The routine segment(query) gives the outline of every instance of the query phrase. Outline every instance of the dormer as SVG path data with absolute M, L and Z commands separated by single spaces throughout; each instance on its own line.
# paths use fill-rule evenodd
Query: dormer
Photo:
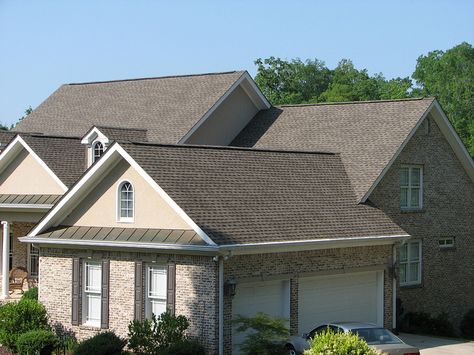
M 90 129 L 82 139 L 81 143 L 86 146 L 86 159 L 87 167 L 91 166 L 94 162 L 102 156 L 104 152 L 107 148 L 111 141 L 108 137 L 104 134 L 95 126 Z

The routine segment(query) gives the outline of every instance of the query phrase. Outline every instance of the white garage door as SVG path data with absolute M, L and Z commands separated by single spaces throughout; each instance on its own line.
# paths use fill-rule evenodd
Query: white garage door
M 298 308 L 299 324 L 299 333 L 306 333 L 315 328 L 316 326 L 330 322 L 347 321 L 369 322 L 383 325 L 383 271 L 378 272 L 371 272 L 325 276 L 310 278 L 299 278 L 299 304 Z
M 260 312 L 262 312 L 274 317 L 281 317 L 289 320 L 289 300 L 290 296 L 289 285 L 289 281 L 283 281 L 273 281 L 253 283 L 243 283 L 237 285 L 236 292 L 232 302 L 232 320 L 238 315 L 252 316 Z M 238 354 L 238 350 L 246 334 L 237 333 L 233 326 L 232 344 L 233 354 Z

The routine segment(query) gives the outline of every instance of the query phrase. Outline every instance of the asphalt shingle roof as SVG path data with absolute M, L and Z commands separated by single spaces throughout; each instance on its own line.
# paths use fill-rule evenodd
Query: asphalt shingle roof
M 20 134 L 21 137 L 39 157 L 55 174 L 67 187 L 71 187 L 82 174 L 85 169 L 85 146 L 81 144 L 80 138 L 52 136 L 36 135 Z
M 144 142 L 148 141 L 147 136 L 147 129 L 136 129 L 124 128 L 105 126 L 96 126 L 98 130 L 104 134 L 108 139 L 116 141 Z
M 176 146 L 125 143 L 121 145 L 194 221 L 218 244 L 235 244 L 278 241 L 304 240 L 322 238 L 398 235 L 407 234 L 381 211 L 374 207 L 358 203 L 339 154 L 267 151 L 231 148 Z
M 148 130 L 148 140 L 163 143 L 177 143 L 207 112 L 244 72 L 233 72 L 128 80 L 63 85 L 49 97 L 29 115 L 17 124 L 14 130 L 28 132 L 40 132 L 44 134 L 82 136 L 94 125 L 128 128 L 144 129 Z
M 434 100 L 432 97 L 422 99 L 395 100 L 364 102 L 285 106 L 272 108 L 259 112 L 236 138 L 231 145 L 237 146 L 292 150 L 328 151 L 341 153 L 341 158 L 359 200 L 364 196 L 401 145 Z

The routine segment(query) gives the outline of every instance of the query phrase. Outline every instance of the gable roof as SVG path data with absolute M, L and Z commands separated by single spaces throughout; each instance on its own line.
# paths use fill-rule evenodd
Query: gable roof
M 22 133 L 21 135 L 17 135 L 9 143 L 0 156 L 0 166 L 3 164 L 9 164 L 9 159 L 5 156 L 12 150 L 14 145 L 20 145 L 24 148 L 37 159 L 39 163 L 45 167 L 53 176 L 63 186 L 64 190 L 73 185 L 82 174 L 85 168 L 85 149 L 78 138 L 29 134 Z
M 213 106 L 232 86 L 246 72 L 240 71 L 232 72 L 177 76 L 71 84 L 63 85 L 49 97 L 29 115 L 17 124 L 14 130 L 29 132 L 41 132 L 47 134 L 81 136 L 94 125 L 127 128 L 148 129 L 148 140 L 166 143 L 177 143 Z
M 235 139 L 231 144 L 235 146 L 296 150 L 325 151 L 337 152 L 341 154 L 341 158 L 358 199 L 364 201 L 367 193 L 413 130 L 435 102 L 434 98 L 423 98 L 419 99 L 393 100 L 304 105 L 286 105 L 259 112 L 247 126 Z
M 0 153 L 10 142 L 18 133 L 16 132 L 4 130 L 0 130 Z

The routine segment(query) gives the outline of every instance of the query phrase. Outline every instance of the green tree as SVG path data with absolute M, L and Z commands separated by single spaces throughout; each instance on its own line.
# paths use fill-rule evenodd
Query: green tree
M 279 58 L 272 57 L 265 59 L 257 59 L 255 62 L 258 68 L 255 80 L 263 92 L 270 101 L 275 104 L 285 104 L 304 103 L 316 101 L 319 96 L 327 89 L 331 80 L 331 71 L 326 67 L 324 62 L 318 60 L 318 59 L 302 61 L 298 58 L 290 61 L 286 61 Z
M 436 96 L 441 105 L 472 156 L 474 156 L 474 48 L 469 44 L 464 42 L 446 51 L 436 50 L 419 57 L 417 61 L 416 69 L 412 76 L 418 85 L 420 93 L 424 95 Z

